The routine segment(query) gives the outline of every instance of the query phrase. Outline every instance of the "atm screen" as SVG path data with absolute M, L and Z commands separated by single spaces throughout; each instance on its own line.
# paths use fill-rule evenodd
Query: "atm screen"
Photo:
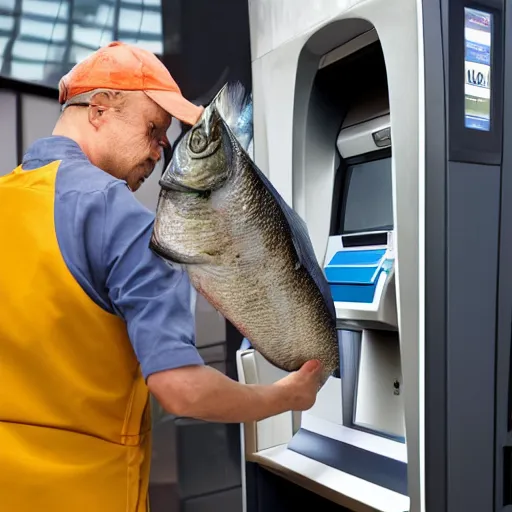
M 347 170 L 346 195 L 342 212 L 343 217 L 340 223 L 343 234 L 388 230 L 393 228 L 392 185 L 392 178 L 391 157 L 358 163 L 348 166 Z
M 482 11 L 465 7 L 465 25 L 464 29 L 465 39 L 465 124 L 466 128 L 485 131 L 489 131 L 491 124 L 491 43 L 492 15 Z

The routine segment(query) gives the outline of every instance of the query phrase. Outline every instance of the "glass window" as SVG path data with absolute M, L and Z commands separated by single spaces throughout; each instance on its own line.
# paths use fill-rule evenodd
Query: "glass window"
M 0 36 L 0 58 L 2 58 L 4 54 L 6 46 L 9 40 L 7 37 L 4 37 Z
M 13 11 L 15 7 L 16 0 L 2 0 L 1 7 L 1 11 L 9 12 L 7 11 Z
M 75 25 L 72 30 L 73 43 L 80 46 L 84 50 L 86 50 L 86 54 L 88 55 L 98 47 L 108 43 L 113 40 L 113 33 L 112 24 L 110 23 L 103 27 L 99 26 L 81 26 Z M 98 45 L 93 43 L 99 41 Z
M 66 21 L 68 17 L 69 2 L 64 0 L 63 1 L 57 0 L 52 1 L 42 0 L 23 0 L 22 5 L 22 17 L 30 15 L 34 15 L 42 18 L 46 18 L 48 22 L 53 23 L 56 19 L 60 19 Z
M 12 50 L 12 55 L 15 62 L 30 62 L 43 65 L 47 63 L 54 62 L 60 63 L 63 58 L 65 48 L 63 44 L 41 43 L 18 40 L 14 44 Z
M 161 34 L 161 16 L 160 12 L 144 10 L 142 12 L 138 9 L 131 8 L 121 8 L 119 15 L 119 30 L 121 31 L 132 32 L 136 34 L 144 33 L 145 34 Z
M 20 80 L 24 81 L 45 82 L 45 74 L 44 65 L 40 63 L 29 63 L 16 61 L 10 62 L 11 75 L 15 77 Z M 6 66 L 10 63 L 4 58 L 4 66 Z
M 37 20 L 21 17 L 19 35 L 15 44 L 23 43 L 25 41 L 31 41 L 48 42 L 48 41 L 65 43 L 67 32 L 67 23 L 50 22 Z
M 5 31 L 11 31 L 14 27 L 14 17 L 1 14 L 0 14 L 0 33 L 2 33 Z
M 76 64 L 85 58 L 98 48 L 114 40 L 129 42 L 159 55 L 163 54 L 162 0 L 72 0 L 1 0 L 0 5 L 0 75 L 18 80 L 35 82 L 56 88 L 60 78 Z
M 383 159 L 365 162 L 350 166 L 347 170 L 348 184 L 343 218 L 341 224 L 344 233 L 353 233 L 389 229 L 393 226 L 391 157 Z

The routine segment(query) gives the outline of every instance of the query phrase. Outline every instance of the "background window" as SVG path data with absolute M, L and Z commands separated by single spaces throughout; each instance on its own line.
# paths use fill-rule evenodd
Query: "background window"
M 9 78 L 21 81 L 39 83 L 53 88 L 57 87 L 59 79 L 76 64 L 98 48 L 114 40 L 119 40 L 134 44 L 158 55 L 163 54 L 163 36 L 161 0 L 1 0 L 0 5 L 0 75 Z

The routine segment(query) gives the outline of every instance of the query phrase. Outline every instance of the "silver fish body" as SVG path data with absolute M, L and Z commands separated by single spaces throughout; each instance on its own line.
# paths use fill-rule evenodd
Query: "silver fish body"
M 161 181 L 162 188 L 157 208 L 151 247 L 166 260 L 177 262 L 185 266 L 193 286 L 248 339 L 251 343 L 269 362 L 286 371 L 296 371 L 309 359 L 318 359 L 323 363 L 325 379 L 339 368 L 339 355 L 334 307 L 328 286 L 317 262 L 303 221 L 282 199 L 251 159 L 224 119 L 229 117 L 226 105 L 232 90 L 225 88 L 205 111 L 202 118 L 180 143 Z M 247 112 L 247 107 L 234 100 L 232 108 L 239 112 Z

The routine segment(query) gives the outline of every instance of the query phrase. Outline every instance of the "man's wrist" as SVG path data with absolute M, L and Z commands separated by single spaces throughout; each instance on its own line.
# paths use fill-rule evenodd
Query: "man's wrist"
M 258 420 L 277 415 L 292 409 L 289 406 L 290 398 L 289 394 L 284 387 L 274 384 L 269 385 L 256 385 L 251 389 L 257 394 L 256 405 L 257 414 Z

